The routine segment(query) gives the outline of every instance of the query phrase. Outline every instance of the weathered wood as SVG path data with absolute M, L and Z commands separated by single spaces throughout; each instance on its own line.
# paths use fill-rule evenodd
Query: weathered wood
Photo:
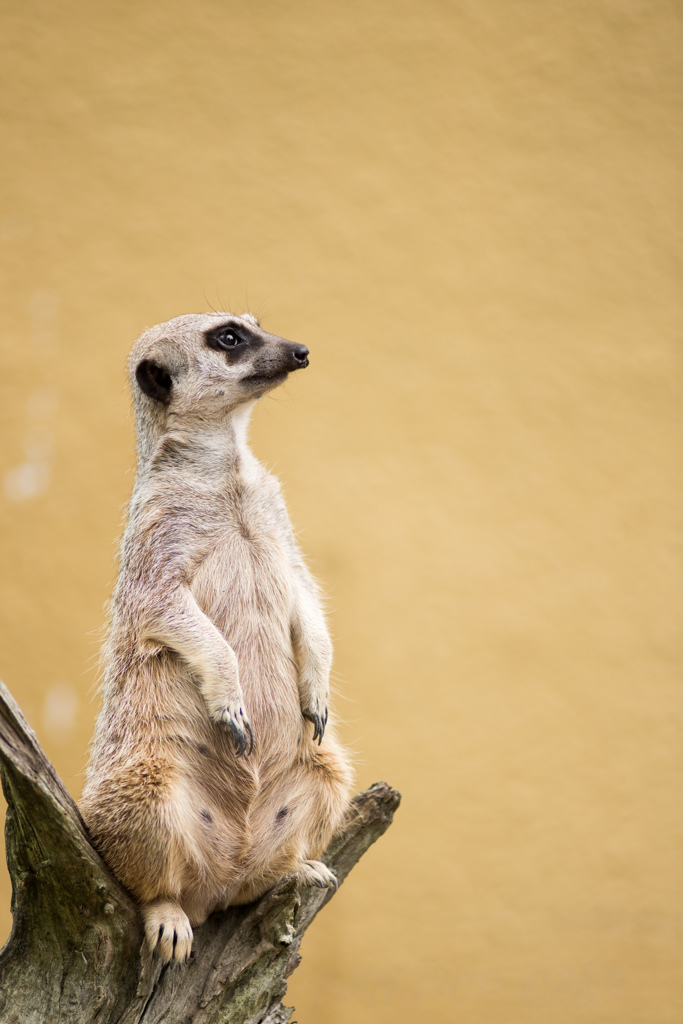
M 287 1024 L 291 1011 L 281 1005 L 289 976 L 301 960 L 298 951 L 303 933 L 333 891 L 299 887 L 294 877 L 285 878 L 257 903 L 216 914 L 196 930 L 192 959 L 185 967 L 163 967 L 145 951 L 140 915 L 133 899 L 115 879 L 92 846 L 80 814 L 7 689 L 0 682 L 0 759 L 3 787 L 8 804 L 6 831 L 8 864 L 12 880 L 13 930 L 0 955 L 0 1021 L 10 1024 L 141 1024 L 182 1024 Z M 323 858 L 341 882 L 370 845 L 388 828 L 401 796 L 382 782 L 353 798 L 343 827 L 335 834 Z

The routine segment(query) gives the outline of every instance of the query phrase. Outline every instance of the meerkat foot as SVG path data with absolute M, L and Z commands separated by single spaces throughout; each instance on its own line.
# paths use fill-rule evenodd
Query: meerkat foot
M 164 963 L 172 962 L 178 964 L 187 962 L 192 948 L 193 933 L 188 917 L 178 904 L 170 901 L 156 901 L 142 907 L 145 926 L 145 932 L 148 945 L 152 952 L 156 951 Z
M 315 885 L 321 888 L 327 888 L 332 887 L 336 890 L 338 887 L 337 879 L 330 869 L 323 863 L 318 861 L 303 861 L 298 873 L 298 877 L 303 884 L 309 886 Z
M 254 743 L 253 730 L 242 707 L 237 702 L 231 702 L 225 706 L 217 718 L 217 722 L 228 732 L 234 743 L 236 756 L 250 755 L 253 749 Z

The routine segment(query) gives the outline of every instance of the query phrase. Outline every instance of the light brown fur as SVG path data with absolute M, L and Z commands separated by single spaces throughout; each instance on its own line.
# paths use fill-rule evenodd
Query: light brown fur
M 317 588 L 300 556 L 277 481 L 256 461 L 246 445 L 246 427 L 252 402 L 307 362 L 307 350 L 262 331 L 254 317 L 221 313 L 183 316 L 145 332 L 134 346 L 129 363 L 138 434 L 138 470 L 121 548 L 119 576 L 111 602 L 109 631 L 104 650 L 102 699 L 81 806 L 90 833 L 112 870 L 141 902 L 149 943 L 166 961 L 187 959 L 193 931 L 212 911 L 256 899 L 285 874 L 297 871 L 305 884 L 335 885 L 331 872 L 317 860 L 346 809 L 350 779 L 349 760 L 326 723 L 331 646 Z

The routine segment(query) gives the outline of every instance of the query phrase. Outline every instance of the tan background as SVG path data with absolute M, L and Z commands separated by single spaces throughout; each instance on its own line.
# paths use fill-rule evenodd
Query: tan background
M 479 1024 L 661 1024 L 683 1020 L 680 621 L 682 591 L 681 152 L 683 8 L 666 0 L 399 0 L 110 3 L 4 1 L 0 37 L 1 168 L 0 239 L 4 276 L 0 305 L 0 673 L 15 694 L 71 791 L 78 795 L 93 717 L 94 665 L 122 512 L 132 481 L 132 432 L 123 369 L 128 349 L 143 326 L 211 306 L 262 313 L 268 329 L 310 345 L 312 366 L 256 410 L 253 447 L 280 474 L 304 548 L 329 593 L 344 736 L 357 755 L 359 787 L 384 777 L 405 794 L 396 822 L 313 927 L 290 991 L 301 1024 L 437 1021 Z M 9 886 L 2 878 L 1 927 L 9 932 Z

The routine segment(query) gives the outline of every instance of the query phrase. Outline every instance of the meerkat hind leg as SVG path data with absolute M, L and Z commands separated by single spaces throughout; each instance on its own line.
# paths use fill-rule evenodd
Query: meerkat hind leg
M 303 861 L 298 871 L 298 878 L 305 885 L 310 886 L 315 885 L 321 888 L 325 888 L 334 887 L 335 891 L 338 887 L 338 883 L 336 877 L 333 873 L 323 862 L 311 860 Z
M 157 951 L 163 962 L 185 963 L 189 958 L 192 946 L 193 934 L 189 919 L 178 903 L 168 900 L 159 899 L 142 907 L 147 942 L 151 952 Z

